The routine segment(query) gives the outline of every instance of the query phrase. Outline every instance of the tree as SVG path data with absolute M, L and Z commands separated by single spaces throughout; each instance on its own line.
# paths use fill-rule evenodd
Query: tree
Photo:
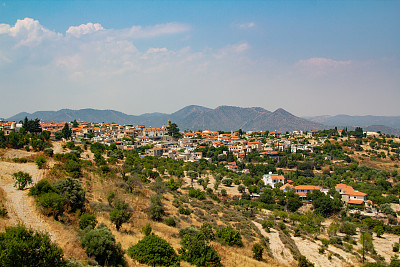
M 46 158 L 42 156 L 40 156 L 36 158 L 35 161 L 35 162 L 39 169 L 41 169 L 45 166 L 46 160 Z
M 245 191 L 245 186 L 241 184 L 238 186 L 238 190 L 240 193 L 244 193 Z
M 35 120 L 28 120 L 28 119 L 26 116 L 25 118 L 22 126 L 23 132 L 36 133 L 41 133 L 42 131 L 42 129 L 40 125 L 40 121 L 37 117 Z
M 70 123 L 72 123 L 72 127 L 75 128 L 79 126 L 79 124 L 76 120 L 76 119 L 72 122 Z
M 167 128 L 168 132 L 168 135 L 176 138 L 180 138 L 182 136 L 179 132 L 179 129 L 177 124 L 176 123 L 173 123 L 169 124 Z
M 234 245 L 241 247 L 243 246 L 242 238 L 241 237 L 240 232 L 236 231 L 231 227 L 221 227 L 221 228 L 217 230 L 216 235 L 220 239 L 222 243 L 231 246 L 236 246 Z
M 161 221 L 165 213 L 165 209 L 161 201 L 161 196 L 158 194 L 157 194 L 151 197 L 151 204 L 149 208 L 149 214 L 151 219 L 155 221 Z
M 180 260 L 178 256 L 172 247 L 168 242 L 154 234 L 151 234 L 146 236 L 135 245 L 128 249 L 128 254 L 131 258 L 136 260 L 140 263 L 155 266 L 159 265 L 162 266 L 174 266 L 179 265 Z
M 47 216 L 48 216 L 52 215 L 56 221 L 60 215 L 63 214 L 65 201 L 59 194 L 52 192 L 48 193 L 46 193 L 40 196 L 38 200 L 38 205 L 42 208 L 42 212 Z
M 377 237 L 381 237 L 384 233 L 384 229 L 382 225 L 378 225 L 373 228 L 373 233 L 374 231 L 377 235 Z
M 85 193 L 79 181 L 79 180 L 68 177 L 67 179 L 57 181 L 54 185 L 54 187 L 61 193 L 59 193 L 61 197 L 65 199 L 65 203 L 69 206 L 70 211 L 75 211 L 84 207 L 85 197 Z
M 129 205 L 126 203 L 122 201 L 117 201 L 114 208 L 110 213 L 110 219 L 115 225 L 118 232 L 122 224 L 123 223 L 127 222 L 131 217 L 132 216 L 132 212 L 129 209 Z
M 121 247 L 120 243 L 116 244 L 115 238 L 107 227 L 102 225 L 94 229 L 86 232 L 82 239 L 82 244 L 85 249 L 88 256 L 94 256 L 96 261 L 101 265 L 114 266 L 122 265 L 122 266 L 126 265 L 124 257 L 124 252 Z
M 90 226 L 94 229 L 95 228 L 97 224 L 97 220 L 95 215 L 87 213 L 84 213 L 80 218 L 79 223 L 79 227 L 83 230 L 89 226 Z
M 264 248 L 259 244 L 257 243 L 253 245 L 252 250 L 253 254 L 253 258 L 259 261 L 263 260 L 262 259 L 263 253 Z
M 221 180 L 222 184 L 224 184 L 226 186 L 231 186 L 233 181 L 232 180 L 231 178 L 224 178 L 223 180 L 222 178 L 222 182 Z
M 19 190 L 23 190 L 27 185 L 32 184 L 32 178 L 29 174 L 29 173 L 24 172 L 20 171 L 16 173 L 13 173 L 13 177 L 15 181 L 14 186 L 15 188 L 16 186 Z
M 65 124 L 62 130 L 62 134 L 63 138 L 68 139 L 71 137 L 72 133 L 72 132 L 69 127 L 68 123 L 65 123 Z
M 287 203 L 287 207 L 289 211 L 294 212 L 295 212 L 303 205 L 301 201 L 299 196 L 294 194 L 294 195 L 288 198 Z
M 65 262 L 63 258 L 63 253 L 62 249 L 52 242 L 47 234 L 34 231 L 31 229 L 26 229 L 24 226 L 20 225 L 19 226 L 6 228 L 4 233 L 0 233 L 0 266 L 64 266 Z

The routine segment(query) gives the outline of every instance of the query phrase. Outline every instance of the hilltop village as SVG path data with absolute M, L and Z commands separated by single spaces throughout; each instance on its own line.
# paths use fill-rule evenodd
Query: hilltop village
M 83 265 L 119 265 L 154 264 L 155 259 L 146 260 L 153 252 L 144 250 L 151 248 L 154 241 L 165 248 L 166 258 L 158 259 L 157 264 L 168 266 L 185 262 L 197 266 L 290 266 L 294 265 L 305 266 L 361 266 L 367 262 L 381 265 L 398 263 L 399 240 L 400 184 L 399 168 L 400 138 L 375 132 L 364 132 L 359 126 L 353 131 L 333 129 L 307 132 L 247 131 L 237 130 L 230 132 L 205 130 L 193 131 L 181 131 L 178 125 L 169 121 L 157 129 L 143 125 L 120 125 L 113 123 L 93 123 L 87 122 L 49 123 L 26 119 L 22 123 L 10 122 L 0 123 L 0 167 L 2 171 L 0 198 L 3 217 L 0 221 L 0 230 L 13 225 L 12 221 L 27 220 L 26 224 L 36 230 L 49 232 L 53 240 L 65 253 L 59 260 Z M 8 198 L 16 196 L 31 203 L 29 207 L 32 217 L 44 215 L 45 226 L 26 219 L 15 202 Z M 96 235 L 108 235 L 114 244 L 103 254 L 91 247 L 97 239 Z M 19 191 L 29 186 L 29 195 Z M 17 188 L 11 187 L 13 179 Z

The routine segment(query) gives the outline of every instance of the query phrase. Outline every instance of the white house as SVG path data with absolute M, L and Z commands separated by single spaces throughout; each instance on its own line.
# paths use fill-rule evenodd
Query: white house
M 275 184 L 280 183 L 284 184 L 284 179 L 285 179 L 283 175 L 273 174 L 271 173 L 273 172 L 269 172 L 269 174 L 267 174 L 263 175 L 263 180 L 265 185 L 269 185 L 273 188 L 275 188 Z

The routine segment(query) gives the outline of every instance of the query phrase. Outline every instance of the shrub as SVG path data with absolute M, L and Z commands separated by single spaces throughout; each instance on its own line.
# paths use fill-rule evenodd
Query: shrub
M 85 197 L 85 193 L 81 185 L 77 179 L 68 178 L 66 179 L 57 181 L 54 185 L 55 188 L 59 191 L 61 196 L 65 199 L 66 203 L 69 207 L 70 210 L 74 212 L 78 209 L 82 209 L 84 206 Z
M 243 246 L 242 238 L 241 237 L 240 232 L 236 231 L 231 227 L 223 227 L 219 229 L 218 229 L 216 233 L 216 236 L 220 239 L 221 243 L 231 246 L 236 246 L 234 245 L 241 247 Z
M 13 173 L 13 177 L 15 181 L 14 187 L 16 187 L 20 190 L 23 190 L 28 184 L 32 184 L 32 178 L 29 174 L 29 173 L 24 172 L 20 171 L 16 173 Z
M 175 222 L 174 218 L 170 217 L 168 219 L 167 217 L 164 221 L 165 224 L 169 226 L 174 227 L 176 226 L 176 222 Z
M 38 196 L 39 196 L 43 194 L 53 192 L 57 192 L 57 190 L 45 179 L 40 180 L 40 181 L 30 188 L 29 193 L 29 195 Z
M 222 182 L 221 180 L 222 184 L 224 184 L 226 186 L 231 186 L 233 182 L 234 181 L 230 178 L 224 178 L 223 180 L 222 178 Z
M 82 239 L 82 244 L 85 249 L 88 256 L 94 256 L 96 261 L 102 266 L 106 265 L 111 266 L 125 265 L 124 253 L 119 243 L 117 244 L 114 237 L 109 229 L 105 226 L 102 226 L 95 229 L 86 232 Z
M 141 232 L 142 230 L 142 233 L 146 236 L 150 235 L 152 231 L 152 228 L 150 224 L 149 223 L 145 225 L 147 226 L 142 227 Z
M 356 233 L 356 228 L 357 228 L 355 224 L 347 221 L 346 221 L 339 227 L 339 231 L 342 233 L 345 233 L 347 235 L 355 235 Z
M 95 228 L 97 224 L 97 220 L 95 215 L 87 213 L 84 213 L 80 218 L 79 223 L 79 227 L 82 229 L 84 229 L 88 227 L 88 226 L 92 226 L 93 230 Z
M 265 220 L 262 222 L 262 226 L 266 231 L 268 233 L 270 232 L 270 228 L 271 228 L 274 226 L 274 222 L 271 220 Z
M 121 201 L 117 201 L 114 208 L 110 213 L 110 219 L 115 225 L 118 232 L 123 223 L 127 222 L 130 218 L 132 216 L 132 212 L 129 209 L 129 205 L 126 203 Z
M 396 241 L 393 245 L 393 252 L 399 252 L 400 246 L 400 244 L 397 242 Z
M 59 194 L 52 192 L 50 193 L 46 193 L 40 196 L 39 200 L 38 198 L 38 203 L 41 208 L 43 213 L 47 216 L 51 216 L 51 215 L 57 220 L 60 215 L 64 212 L 64 208 L 65 200 Z
M 161 221 L 165 213 L 165 210 L 163 205 L 161 201 L 161 196 L 158 194 L 157 194 L 151 197 L 151 204 L 149 208 L 149 214 L 151 219 L 157 221 Z
M 44 153 L 50 157 L 52 157 L 54 152 L 53 149 L 49 148 L 45 148 L 43 151 Z
M 23 226 L 19 225 L 20 226 L 6 228 L 4 233 L 0 233 L 0 266 L 62 266 L 66 264 L 63 258 L 63 250 L 51 241 L 48 235 L 43 233 L 34 231 L 31 229 L 27 229 Z
M 16 163 L 26 163 L 28 160 L 25 158 L 13 158 L 12 160 Z
M 197 200 L 202 200 L 206 199 L 205 192 L 200 190 L 201 189 L 195 189 L 191 188 L 189 191 L 189 196 L 192 197 L 199 199 Z
M 64 166 L 65 170 L 72 176 L 75 178 L 78 178 L 81 174 L 81 164 L 78 158 L 77 160 L 71 159 L 67 159 Z
M 221 195 L 223 196 L 227 196 L 227 191 L 224 189 L 221 190 Z
M 45 166 L 46 160 L 46 158 L 42 156 L 40 156 L 36 158 L 35 161 L 35 162 L 39 169 L 41 169 Z
M 208 223 L 203 223 L 203 224 L 200 229 L 200 231 L 202 234 L 204 238 L 204 240 L 209 241 L 211 241 L 215 239 L 215 236 L 213 230 L 212 225 Z
M 305 256 L 301 255 L 299 258 L 298 262 L 298 266 L 301 267 L 312 267 L 315 265 L 313 264 L 309 261 L 308 260 Z
M 132 258 L 136 260 L 140 263 L 154 266 L 158 265 L 163 266 L 170 266 L 179 265 L 180 260 L 178 256 L 172 247 L 168 242 L 161 238 L 153 234 L 146 236 L 135 245 L 128 249 L 128 255 Z
M 257 243 L 258 244 L 254 244 L 252 248 L 253 256 L 253 258 L 259 261 L 263 260 L 262 259 L 263 253 L 264 248 L 259 244 Z
M 182 259 L 194 265 L 199 266 L 221 266 L 220 260 L 221 260 L 216 250 L 211 246 L 206 244 L 203 234 L 199 231 L 195 230 L 197 231 L 188 232 L 188 233 L 182 236 L 181 245 L 183 246 L 179 249 L 179 253 L 182 255 Z
M 328 247 L 328 246 L 330 242 L 328 239 L 322 238 L 320 240 L 322 244 L 326 247 Z
M 181 205 L 178 210 L 179 213 L 185 215 L 189 215 L 191 214 L 191 210 L 183 207 Z
M 4 217 L 3 218 L 7 216 L 8 212 L 4 205 L 5 204 L 2 204 L 0 210 L 0 217 Z

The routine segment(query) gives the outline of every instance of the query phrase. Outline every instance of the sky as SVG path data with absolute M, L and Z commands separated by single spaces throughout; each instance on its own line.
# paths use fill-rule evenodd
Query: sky
M 0 117 L 6 118 L 21 112 L 83 108 L 112 109 L 133 115 L 155 112 L 172 113 L 188 105 L 198 105 L 214 108 L 223 105 L 246 107 L 259 106 L 271 111 L 281 107 L 298 116 L 349 114 L 354 115 L 400 115 L 400 1 L 324 1 L 320 0 L 308 1 L 227 1 L 206 0 L 202 1 L 108 1 L 104 0 L 68 1 L 0 1 Z

